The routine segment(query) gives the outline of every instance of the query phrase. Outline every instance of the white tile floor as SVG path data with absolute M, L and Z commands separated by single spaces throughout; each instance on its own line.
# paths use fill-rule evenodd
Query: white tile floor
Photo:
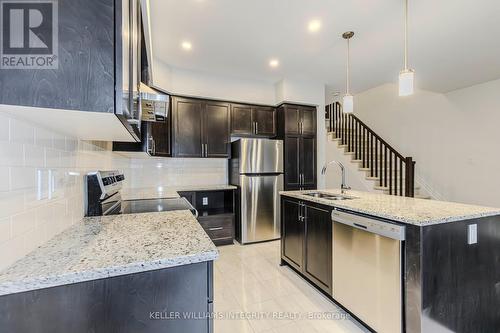
M 215 333 L 279 333 L 283 332 L 290 333 L 314 333 L 368 332 L 365 329 L 288 267 L 280 267 L 279 241 L 244 246 L 234 245 L 219 247 L 220 257 L 215 263 L 215 301 L 214 308 L 217 315 L 215 322 Z

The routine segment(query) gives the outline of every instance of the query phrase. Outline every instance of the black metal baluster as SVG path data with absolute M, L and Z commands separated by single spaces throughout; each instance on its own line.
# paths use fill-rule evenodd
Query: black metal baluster
M 387 187 L 387 152 L 388 150 L 386 145 L 384 148 L 384 187 Z
M 370 172 L 372 178 L 374 175 L 374 142 L 374 138 L 373 134 L 371 134 L 370 147 L 370 161 L 371 159 L 370 168 L 371 169 Z
M 394 166 L 394 174 L 393 172 L 394 180 L 394 190 L 393 194 L 396 195 L 398 194 L 397 190 L 398 190 L 397 168 L 398 169 L 397 163 L 398 157 L 395 153 Z
M 379 157 L 378 152 L 379 142 L 378 137 L 375 142 L 375 165 L 374 163 L 375 171 L 375 177 L 378 177 L 378 159 Z
M 400 192 L 400 196 L 403 196 L 403 161 L 400 157 L 400 167 L 399 174 Z
M 393 153 L 394 152 L 390 151 L 389 156 L 389 194 L 392 194 L 392 159 Z

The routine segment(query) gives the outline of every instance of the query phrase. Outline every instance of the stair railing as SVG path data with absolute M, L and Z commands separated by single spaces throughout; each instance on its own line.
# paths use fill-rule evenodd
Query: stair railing
M 354 153 L 355 159 L 361 163 L 361 167 L 367 171 L 369 171 L 370 177 L 377 177 L 379 181 L 379 186 L 387 189 L 390 195 L 396 195 L 410 197 L 414 197 L 415 161 L 410 157 L 405 157 L 398 152 L 364 123 L 359 118 L 352 114 L 347 114 L 342 111 L 342 106 L 338 101 L 325 106 L 325 114 L 327 122 L 328 132 L 334 132 L 335 138 L 340 139 L 340 143 L 346 147 L 348 152 Z

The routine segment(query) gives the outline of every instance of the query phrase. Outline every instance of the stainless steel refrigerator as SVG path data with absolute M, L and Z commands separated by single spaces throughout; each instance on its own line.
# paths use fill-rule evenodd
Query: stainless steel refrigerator
M 236 231 L 236 239 L 243 244 L 272 240 L 280 238 L 280 204 L 279 191 L 283 191 L 283 144 L 282 140 L 258 139 L 246 139 L 242 138 L 232 143 L 232 154 L 229 163 L 229 180 L 231 184 L 238 186 L 240 190 L 236 202 L 237 206 Z

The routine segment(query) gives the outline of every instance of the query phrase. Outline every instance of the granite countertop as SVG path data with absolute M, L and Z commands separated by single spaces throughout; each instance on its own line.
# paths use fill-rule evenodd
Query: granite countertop
M 421 226 L 444 223 L 489 216 L 500 215 L 500 208 L 494 208 L 449 202 L 403 197 L 350 190 L 346 191 L 345 195 L 355 197 L 356 199 L 336 201 L 313 197 L 305 195 L 305 193 L 318 192 L 330 194 L 341 194 L 340 190 L 312 190 L 308 191 L 283 191 L 279 193 L 282 195 L 292 197 L 306 201 L 309 201 L 340 208 L 373 216 L 389 219 L 397 222 Z
M 9 294 L 92 280 L 213 260 L 218 257 L 218 250 L 189 210 L 83 218 L 82 222 L 71 227 L 50 240 L 0 273 L 0 295 Z
M 158 198 L 175 198 L 180 197 L 178 193 L 180 191 L 203 191 L 226 190 L 233 190 L 238 187 L 231 185 L 223 185 L 201 185 L 181 186 L 163 187 L 127 188 L 121 190 L 122 199 L 125 200 L 155 199 Z

